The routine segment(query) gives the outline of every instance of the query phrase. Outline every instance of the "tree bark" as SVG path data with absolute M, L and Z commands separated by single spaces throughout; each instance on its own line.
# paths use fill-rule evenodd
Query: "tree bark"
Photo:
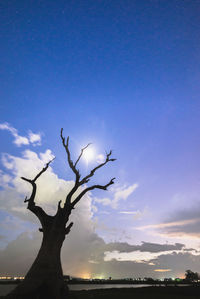
M 18 285 L 7 297 L 8 298 L 25 299 L 23 298 L 36 299 L 42 299 L 46 298 L 51 299 L 60 299 L 67 298 L 68 292 L 68 287 L 64 281 L 63 274 L 60 257 L 61 249 L 63 242 L 65 238 L 65 233 L 64 229 L 56 228 L 53 225 L 53 228 L 44 230 L 42 244 L 38 254 L 35 260 L 27 274 L 23 282 Z

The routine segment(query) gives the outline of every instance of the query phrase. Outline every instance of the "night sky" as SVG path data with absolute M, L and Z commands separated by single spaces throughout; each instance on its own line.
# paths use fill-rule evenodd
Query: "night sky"
M 200 95 L 200 2 L 183 0 L 119 0 L 73 1 L 5 0 L 0 2 L 0 136 L 1 140 L 0 175 L 0 275 L 24 275 L 35 257 L 40 245 L 42 235 L 38 230 L 39 222 L 26 208 L 23 198 L 30 193 L 30 186 L 19 177 L 33 178 L 52 156 L 57 156 L 50 168 L 38 181 L 37 203 L 42 205 L 50 214 L 54 214 L 58 201 L 63 200 L 73 184 L 74 176 L 68 166 L 65 152 L 60 139 L 60 129 L 64 127 L 64 136 L 70 136 L 70 147 L 73 159 L 77 158 L 81 148 L 91 141 L 93 157 L 80 161 L 79 168 L 83 175 L 105 158 L 105 153 L 112 149 L 115 162 L 111 162 L 96 173 L 92 183 L 105 184 L 113 177 L 117 179 L 107 192 L 99 190 L 87 194 L 73 212 L 74 225 L 62 251 L 63 272 L 74 276 L 87 277 L 182 277 L 187 268 L 200 273 Z

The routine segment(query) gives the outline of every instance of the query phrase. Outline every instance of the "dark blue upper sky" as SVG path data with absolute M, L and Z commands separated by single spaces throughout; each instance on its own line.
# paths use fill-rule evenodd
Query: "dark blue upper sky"
M 81 143 L 91 140 L 95 143 L 103 143 L 115 149 L 118 156 L 128 170 L 132 153 L 139 156 L 148 169 L 165 159 L 174 163 L 180 158 L 179 152 L 184 155 L 195 153 L 199 144 L 197 137 L 199 133 L 199 87 L 200 65 L 199 18 L 200 8 L 199 1 L 58 1 L 24 1 L 5 1 L 1 3 L 1 17 L 0 21 L 1 35 L 0 59 L 1 85 L 0 93 L 1 101 L 1 120 L 10 122 L 22 132 L 28 129 L 44 131 L 47 140 L 49 135 L 53 136 L 51 148 L 62 126 L 68 134 Z
M 54 167 L 61 176 L 65 175 L 61 158 L 63 151 L 59 138 L 60 127 L 64 127 L 65 134 L 71 136 L 73 150 L 77 151 L 76 145 L 82 145 L 93 142 L 100 152 L 112 148 L 117 159 L 116 163 L 107 169 L 107 176 L 117 176 L 118 183 L 127 184 L 137 181 L 139 185 L 137 196 L 139 207 L 150 206 L 159 212 L 175 194 L 183 192 L 185 197 L 191 200 L 199 193 L 200 169 L 199 149 L 200 145 L 200 102 L 199 98 L 200 86 L 200 5 L 199 1 L 175 0 L 162 1 L 156 0 L 143 1 L 125 0 L 45 1 L 33 0 L 7 1 L 0 2 L 0 97 L 1 123 L 8 122 L 23 135 L 30 129 L 34 132 L 40 131 L 43 135 L 42 149 L 51 148 L 58 158 Z M 5 132 L 1 132 L 1 151 L 19 155 L 21 149 L 13 149 L 10 136 Z M 174 209 L 178 208 L 180 203 L 174 203 Z

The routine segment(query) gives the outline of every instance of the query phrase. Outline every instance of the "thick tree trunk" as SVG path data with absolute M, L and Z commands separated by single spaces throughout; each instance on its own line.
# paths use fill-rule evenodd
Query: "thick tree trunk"
M 59 228 L 57 229 L 52 229 L 43 234 L 43 239 L 41 247 L 37 256 L 33 264 L 27 274 L 23 282 L 17 286 L 15 290 L 10 293 L 7 298 L 14 298 L 19 299 L 23 298 L 36 299 L 42 299 L 46 298 L 51 299 L 60 299 L 67 298 L 68 291 L 68 287 L 64 281 L 60 257 L 61 249 L 63 242 L 65 238 L 65 232 Z

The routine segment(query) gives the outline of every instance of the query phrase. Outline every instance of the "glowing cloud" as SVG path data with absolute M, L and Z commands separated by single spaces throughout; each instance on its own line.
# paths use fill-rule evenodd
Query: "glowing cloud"
M 173 270 L 169 269 L 156 269 L 153 271 L 158 272 L 169 272 Z

